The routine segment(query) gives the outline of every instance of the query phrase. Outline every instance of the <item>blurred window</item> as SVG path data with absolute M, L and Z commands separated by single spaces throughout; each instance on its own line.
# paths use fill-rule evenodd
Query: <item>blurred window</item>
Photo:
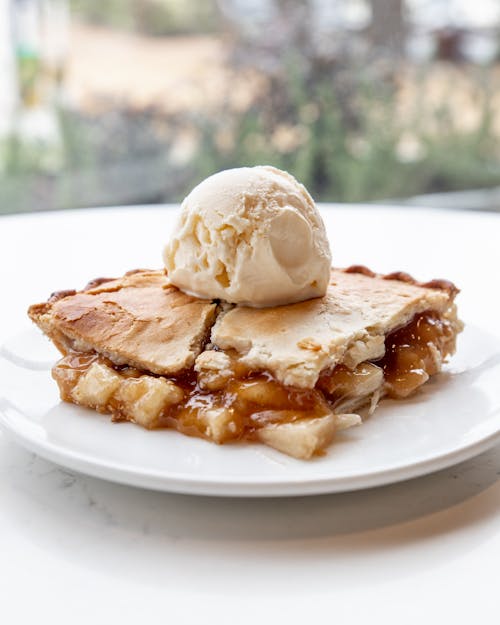
M 224 168 L 265 163 L 289 170 L 309 188 L 316 200 L 353 202 L 392 201 L 430 194 L 475 190 L 476 201 L 497 209 L 486 190 L 500 185 L 500 2 L 491 0 L 257 0 L 0 0 L 0 209 L 2 213 L 88 206 L 177 201 L 204 176 Z

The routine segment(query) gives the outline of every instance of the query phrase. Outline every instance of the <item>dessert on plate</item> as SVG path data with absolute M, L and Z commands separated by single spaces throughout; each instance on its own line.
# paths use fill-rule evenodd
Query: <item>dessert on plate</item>
M 134 270 L 117 279 L 96 279 L 80 291 L 55 292 L 47 302 L 30 306 L 29 315 L 62 353 L 52 372 L 63 400 L 111 414 L 114 421 L 131 421 L 150 429 L 169 428 L 218 443 L 240 440 L 257 441 L 303 460 L 322 453 L 339 431 L 361 423 L 360 409 L 371 415 L 382 397 L 406 398 L 439 371 L 444 360 L 455 351 L 456 336 L 462 327 L 453 302 L 458 289 L 443 279 L 420 284 L 403 272 L 380 276 L 363 266 L 332 270 L 328 242 L 321 218 L 305 188 L 289 175 L 268 166 L 222 171 L 201 183 L 183 202 L 180 218 L 164 253 L 165 270 Z

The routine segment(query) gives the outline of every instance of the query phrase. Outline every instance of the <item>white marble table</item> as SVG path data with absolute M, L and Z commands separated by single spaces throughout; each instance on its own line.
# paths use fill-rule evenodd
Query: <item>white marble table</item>
M 495 448 L 468 462 L 430 476 L 382 488 L 328 496 L 290 499 L 226 499 L 163 494 L 113 484 L 73 473 L 34 456 L 0 435 L 0 622 L 20 624 L 32 622 L 57 624 L 218 623 L 334 622 L 343 623 L 445 623 L 496 622 L 498 607 L 497 592 L 500 555 L 500 448 Z M 168 208 L 137 207 L 94 212 L 53 213 L 0 218 L 0 277 L 2 288 L 0 343 L 11 333 L 27 327 L 24 315 L 28 303 L 45 299 L 50 290 L 81 285 L 94 275 L 117 274 L 137 266 L 159 266 L 159 255 L 172 215 Z M 351 226 L 331 242 L 336 265 L 369 262 L 377 249 L 379 271 L 404 268 L 427 279 L 432 271 L 457 280 L 468 294 L 461 304 L 465 319 L 478 297 L 482 298 L 490 331 L 497 325 L 500 281 L 488 264 L 500 241 L 500 216 L 442 212 L 422 212 L 422 229 L 408 232 L 404 212 L 397 209 L 324 207 L 324 216 L 334 232 L 336 214 Z M 470 258 L 470 269 L 458 276 L 447 258 L 443 242 L 460 247 Z M 389 219 L 396 223 L 402 237 L 393 241 L 383 240 L 384 224 Z

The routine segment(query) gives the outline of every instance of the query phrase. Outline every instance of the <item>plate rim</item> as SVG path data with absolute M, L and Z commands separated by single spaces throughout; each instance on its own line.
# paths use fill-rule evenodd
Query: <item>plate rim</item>
M 194 475 L 186 472 L 164 471 L 127 464 L 119 460 L 112 460 L 95 455 L 90 451 L 80 451 L 38 435 L 30 426 L 37 425 L 43 429 L 42 425 L 11 403 L 5 392 L 0 395 L 0 431 L 24 448 L 57 465 L 78 473 L 120 484 L 157 491 L 193 495 L 228 497 L 288 497 L 327 494 L 355 491 L 388 485 L 424 476 L 450 467 L 470 459 L 488 450 L 500 441 L 500 406 L 496 407 L 487 417 L 494 422 L 495 430 L 477 434 L 465 443 L 458 442 L 438 453 L 432 453 L 416 460 L 373 470 L 365 470 L 345 475 L 334 475 L 322 472 L 313 477 L 294 474 L 291 478 L 285 474 L 269 477 L 232 476 L 225 474 L 208 477 L 202 474 Z M 500 336 L 470 318 L 465 326 L 484 332 L 499 342 Z M 5 343 L 0 348 L 0 358 L 23 369 L 22 365 L 13 362 L 2 349 Z M 10 406 L 16 410 L 15 419 L 7 413 Z M 189 438 L 172 431 L 188 443 Z M 93 414 L 89 408 L 77 407 Z M 19 335 L 15 332 L 9 339 Z M 21 424 L 29 424 L 29 429 Z M 208 445 L 214 444 L 203 440 Z
M 18 424 L 9 410 L 4 410 L 0 400 L 0 430 L 23 447 L 57 464 L 76 472 L 90 475 L 109 481 L 162 491 L 204 495 L 253 497 L 284 496 L 298 496 L 359 490 L 399 482 L 441 470 L 471 458 L 485 451 L 500 441 L 499 408 L 493 409 L 487 416 L 493 420 L 489 427 L 462 440 L 456 440 L 439 451 L 419 457 L 413 461 L 366 471 L 340 476 L 318 471 L 314 477 L 299 475 L 290 476 L 286 474 L 271 477 L 261 476 L 257 479 L 248 476 L 236 477 L 231 475 L 205 476 L 136 467 L 119 460 L 106 461 L 85 450 L 78 451 L 44 437 L 35 431 L 28 431 L 25 420 Z M 343 227 L 366 215 L 379 221 L 389 216 L 397 218 L 395 232 L 400 228 L 407 230 L 409 223 L 425 218 L 426 224 L 431 223 L 444 227 L 452 224 L 456 228 L 458 218 L 460 228 L 480 222 L 482 227 L 487 223 L 497 232 L 500 223 L 497 215 L 445 209 L 433 207 L 403 207 L 392 204 L 379 204 L 374 214 L 373 205 L 365 204 L 350 205 L 321 202 L 318 206 L 325 219 L 331 241 L 335 241 L 331 228 Z M 27 220 L 32 224 L 48 221 L 72 228 L 92 217 L 103 215 L 112 220 L 126 217 L 126 226 L 132 229 L 137 222 L 136 215 L 144 221 L 144 209 L 153 221 L 160 218 L 163 225 L 165 210 L 178 208 L 178 204 L 160 205 L 105 207 L 44 213 L 6 216 L 13 233 L 27 226 Z M 490 323 L 485 324 L 476 317 L 478 306 L 468 310 L 471 322 L 499 338 L 496 317 L 489 316 Z M 469 263 L 464 264 L 458 248 L 450 245 L 450 258 L 455 261 L 460 257 L 460 262 L 453 264 L 450 278 L 460 282 L 459 276 Z M 9 338 L 2 333 L 1 342 Z M 25 415 L 31 425 L 34 420 Z
M 401 466 L 386 468 L 367 473 L 341 477 L 323 476 L 301 479 L 294 476 L 293 480 L 278 478 L 258 480 L 242 477 L 206 478 L 202 476 L 192 477 L 184 473 L 164 473 L 141 468 L 128 469 L 119 463 L 101 460 L 87 453 L 69 451 L 62 446 L 30 436 L 15 427 L 5 411 L 0 408 L 0 430 L 8 437 L 26 449 L 62 467 L 87 475 L 115 483 L 158 491 L 183 494 L 228 497 L 278 497 L 301 496 L 336 493 L 354 491 L 387 485 L 430 474 L 460 463 L 485 452 L 500 441 L 500 423 L 497 430 L 459 447 Z M 500 411 L 499 407 L 491 416 L 497 416 Z

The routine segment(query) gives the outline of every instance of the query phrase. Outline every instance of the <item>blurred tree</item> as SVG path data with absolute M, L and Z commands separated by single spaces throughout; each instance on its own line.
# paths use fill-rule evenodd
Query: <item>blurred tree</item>
M 265 15 L 256 11 L 244 19 L 234 10 L 237 0 L 220 0 L 219 5 L 231 28 L 229 62 L 237 73 L 250 70 L 258 73 L 264 82 L 238 131 L 247 136 L 238 137 L 237 144 L 251 146 L 246 155 L 241 151 L 232 155 L 241 164 L 255 156 L 291 170 L 320 197 L 360 198 L 367 193 L 370 185 L 374 194 L 383 193 L 375 189 L 379 183 L 375 172 L 382 157 L 389 162 L 394 161 L 394 138 L 389 131 L 395 83 L 396 63 L 386 63 L 388 46 L 370 47 L 368 32 L 361 30 L 354 33 L 337 20 L 329 24 L 323 23 L 318 3 L 311 0 L 270 0 L 264 4 L 270 8 Z M 204 133 L 204 146 L 210 152 L 210 133 Z M 372 34 L 385 41 L 379 28 Z M 377 18 L 383 20 L 381 7 L 377 5 Z M 353 173 L 357 163 L 357 174 Z
M 371 43 L 375 50 L 388 53 L 397 58 L 403 58 L 405 51 L 405 44 L 406 28 L 404 16 L 404 4 L 403 0 L 370 0 L 372 16 L 368 32 Z

